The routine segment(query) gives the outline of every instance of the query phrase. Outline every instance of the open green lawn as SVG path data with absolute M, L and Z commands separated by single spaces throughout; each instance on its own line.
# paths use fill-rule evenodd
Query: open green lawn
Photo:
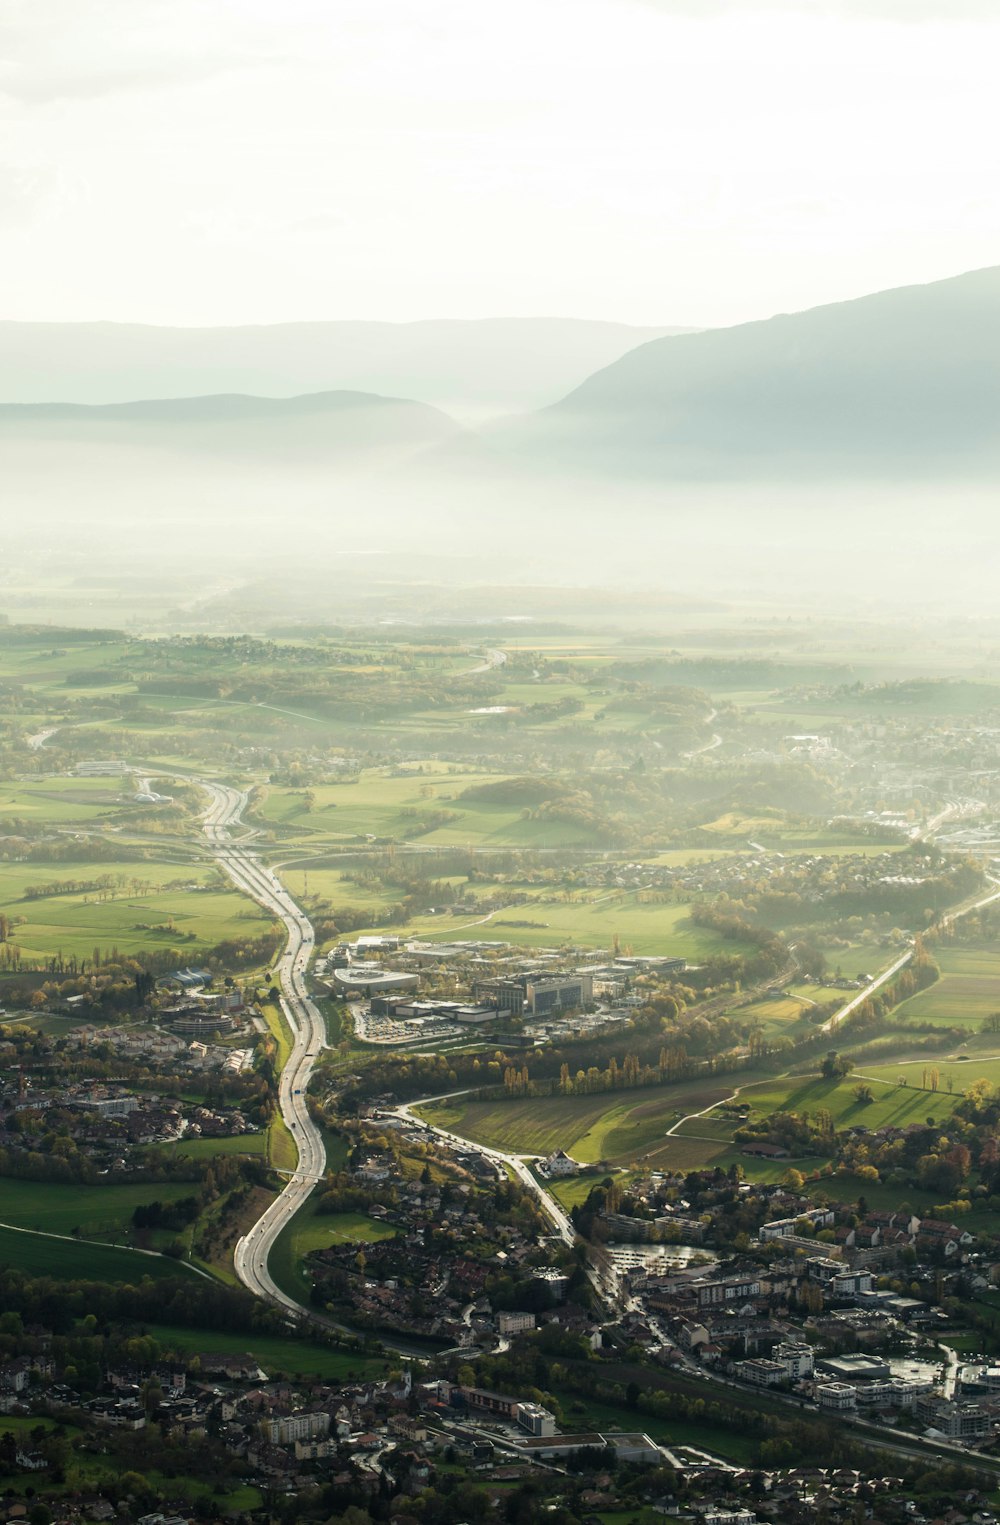
M 136 1284 L 148 1277 L 156 1279 L 186 1278 L 196 1273 L 183 1263 L 171 1258 L 97 1243 L 48 1238 L 40 1234 L 0 1228 L 0 1264 L 11 1266 L 35 1276 L 50 1276 L 62 1280 L 88 1280 Z
M 584 1202 L 592 1189 L 604 1179 L 600 1172 L 552 1181 L 543 1180 L 544 1187 L 566 1211 Z M 617 1173 L 615 1179 L 622 1184 L 627 1178 L 625 1174 Z
M 184 1139 L 168 1147 L 175 1150 L 179 1155 L 199 1159 L 211 1158 L 220 1154 L 230 1154 L 258 1157 L 267 1153 L 268 1134 L 266 1129 L 256 1133 L 229 1137 Z
M 902 1019 L 951 1026 L 967 1026 L 979 1030 L 985 1017 L 1000 1010 L 1000 948 L 993 945 L 944 945 L 934 950 L 941 972 L 941 979 L 900 1005 L 896 1014 Z
M 131 1218 L 135 1207 L 155 1201 L 170 1202 L 189 1196 L 198 1188 L 190 1181 L 95 1186 L 30 1181 L 0 1178 L 0 1223 L 56 1234 L 69 1234 L 78 1228 L 83 1239 L 122 1240 L 131 1236 Z
M 250 1354 L 271 1374 L 280 1371 L 291 1377 L 299 1373 L 335 1380 L 370 1377 L 383 1374 L 388 1368 L 385 1359 L 368 1357 L 358 1352 L 329 1348 L 319 1342 L 259 1334 L 243 1334 L 224 1331 L 206 1331 L 176 1326 L 153 1324 L 145 1326 L 152 1337 L 159 1341 L 163 1348 L 188 1358 L 197 1353 L 227 1354 L 240 1356 Z
M 640 954 L 669 954 L 697 962 L 723 950 L 735 953 L 745 951 L 742 944 L 725 940 L 712 930 L 693 925 L 687 904 L 641 902 L 635 892 L 610 894 L 598 892 L 565 900 L 539 896 L 524 904 L 507 908 L 486 920 L 478 918 L 419 916 L 405 929 L 408 935 L 448 941 L 460 934 L 487 941 L 507 942 L 530 947 L 558 947 L 568 943 L 609 949 L 616 934 L 622 946 Z
M 211 866 L 160 862 L 53 864 L 0 864 L 0 907 L 13 923 L 10 940 L 17 943 L 26 962 L 59 953 L 90 959 L 96 946 L 106 955 L 114 946 L 127 955 L 148 948 L 177 949 L 179 958 L 189 962 L 200 950 L 228 939 L 242 940 L 262 935 L 271 921 L 253 901 L 234 890 L 218 886 Z M 73 889 L 26 900 L 26 887 L 94 882 L 106 874 L 114 881 L 106 893 Z
M 318 1213 L 311 1200 L 292 1220 L 279 1235 L 269 1260 L 269 1269 L 277 1284 L 290 1295 L 301 1301 L 306 1301 L 312 1283 L 303 1266 L 304 1257 L 312 1251 L 340 1243 L 370 1243 L 395 1236 L 395 1228 L 381 1224 L 363 1214 L 353 1212 L 329 1214 Z

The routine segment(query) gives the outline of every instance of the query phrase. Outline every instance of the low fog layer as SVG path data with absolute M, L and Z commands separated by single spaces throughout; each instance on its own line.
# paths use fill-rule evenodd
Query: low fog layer
M 8 608 L 47 618 L 43 589 L 59 584 L 62 598 L 86 604 L 88 579 L 114 571 L 126 580 L 170 572 L 170 587 L 136 602 L 135 619 L 162 619 L 178 598 L 207 618 L 216 592 L 265 585 L 271 613 L 330 617 L 366 576 L 364 561 L 345 574 L 343 556 L 372 557 L 372 583 L 410 584 L 406 612 L 420 612 L 419 585 L 456 588 L 456 599 L 474 585 L 565 587 L 580 584 L 657 589 L 673 598 L 734 598 L 826 612 L 853 607 L 970 612 L 993 604 L 1000 441 L 999 271 L 991 270 L 738 328 L 645 343 L 530 420 L 474 430 L 423 402 L 337 390 L 284 399 L 220 396 L 106 406 L 0 404 L 0 463 L 7 507 L 5 584 Z

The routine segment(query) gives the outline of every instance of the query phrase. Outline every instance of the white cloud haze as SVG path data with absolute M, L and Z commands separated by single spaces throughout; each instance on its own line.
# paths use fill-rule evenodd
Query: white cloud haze
M 993 71 L 1000 31 L 994 0 L 776 0 L 770 7 L 666 0 L 508 0 L 500 7 L 460 0 L 75 0 L 7 0 L 0 26 L 0 225 L 5 235 L 2 317 L 201 323 L 332 317 L 410 318 L 539 312 L 663 323 L 725 323 L 993 263 L 1000 259 L 1000 208 L 995 197 L 1000 111 Z

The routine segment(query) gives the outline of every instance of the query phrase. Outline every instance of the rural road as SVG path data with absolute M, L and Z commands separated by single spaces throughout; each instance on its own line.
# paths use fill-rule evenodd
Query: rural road
M 572 1223 L 561 1207 L 540 1185 L 531 1172 L 525 1157 L 504 1153 L 426 1122 L 421 1118 L 414 1116 L 410 1105 L 403 1104 L 393 1109 L 395 1115 L 424 1129 L 451 1146 L 465 1150 L 472 1148 L 487 1158 L 513 1170 L 522 1184 L 534 1195 L 554 1226 L 559 1236 L 567 1246 L 572 1247 L 576 1237 Z M 413 1105 L 424 1105 L 441 1102 L 471 1093 L 466 1090 L 423 1099 Z
M 836 1012 L 818 1030 L 829 1034 L 838 1026 L 871 995 L 890 980 L 913 959 L 913 950 L 909 949 L 887 969 Z M 971 903 L 960 906 L 942 916 L 937 925 L 946 926 L 973 912 L 1000 900 L 1000 888 L 995 888 L 987 894 L 978 898 Z M 991 882 L 995 887 L 999 881 L 991 878 Z
M 722 745 L 722 736 L 713 732 L 708 742 L 681 754 L 683 759 L 689 760 L 716 749 Z M 718 710 L 713 708 L 705 720 L 704 724 L 710 724 L 717 718 Z
M 472 1093 L 467 1089 L 421 1100 L 410 1105 L 402 1104 L 393 1109 L 394 1115 L 423 1127 L 425 1131 L 451 1147 L 463 1149 L 472 1148 L 487 1158 L 511 1170 L 520 1182 L 535 1198 L 542 1211 L 552 1224 L 556 1234 L 567 1248 L 573 1248 L 578 1237 L 572 1222 L 559 1203 L 539 1182 L 532 1173 L 528 1162 L 541 1156 L 519 1156 L 494 1149 L 413 1116 L 412 1107 L 441 1102 Z M 588 1262 L 584 1268 L 598 1296 L 615 1302 L 620 1296 L 616 1272 L 610 1267 L 603 1270 Z
M 473 668 L 464 670 L 460 675 L 464 677 L 481 674 L 505 665 L 508 659 L 507 653 L 501 649 L 489 648 L 483 654 L 483 659 L 481 663 Z
M 240 824 L 248 795 L 232 787 L 200 779 L 201 786 L 212 798 L 203 820 L 204 831 L 216 859 L 238 888 L 282 920 L 289 938 L 277 966 L 283 1010 L 293 1037 L 292 1049 L 279 1081 L 279 1107 L 297 1148 L 299 1160 L 284 1189 L 236 1246 L 233 1264 L 239 1279 L 252 1293 L 299 1314 L 302 1306 L 275 1283 L 268 1269 L 269 1254 L 278 1235 L 311 1194 L 325 1169 L 325 1150 L 320 1132 L 310 1116 L 307 1103 L 307 1086 L 317 1053 L 327 1043 L 324 1019 L 308 995 L 304 977 L 314 942 L 312 925 L 277 879 L 245 846 L 231 840 L 230 830 Z

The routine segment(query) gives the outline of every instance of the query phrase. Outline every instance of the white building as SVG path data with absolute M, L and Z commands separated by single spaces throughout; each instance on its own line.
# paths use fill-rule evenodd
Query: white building
M 788 1380 L 788 1372 L 782 1363 L 768 1359 L 750 1359 L 735 1363 L 734 1372 L 742 1381 L 761 1387 L 777 1386 Z
M 783 1366 L 789 1380 L 796 1381 L 811 1376 L 814 1371 L 814 1354 L 811 1346 L 804 1342 L 781 1342 L 772 1352 L 772 1359 Z
M 498 1333 L 503 1336 L 519 1333 L 528 1330 L 533 1330 L 536 1326 L 536 1317 L 534 1313 L 517 1311 L 498 1312 L 496 1320 Z
M 815 1393 L 816 1398 L 821 1409 L 829 1411 L 847 1411 L 857 1409 L 857 1392 L 855 1387 L 846 1383 L 830 1382 L 817 1386 Z
M 580 1165 L 563 1150 L 559 1149 L 546 1158 L 543 1163 L 545 1173 L 553 1178 L 573 1176 L 579 1173 Z
M 517 1423 L 531 1435 L 545 1437 L 555 1436 L 557 1432 L 555 1419 L 551 1412 L 536 1403 L 525 1402 L 518 1403 L 516 1413 Z
M 270 1419 L 267 1424 L 269 1438 L 272 1444 L 287 1444 L 292 1442 L 327 1437 L 330 1427 L 330 1414 L 323 1410 L 311 1410 Z

